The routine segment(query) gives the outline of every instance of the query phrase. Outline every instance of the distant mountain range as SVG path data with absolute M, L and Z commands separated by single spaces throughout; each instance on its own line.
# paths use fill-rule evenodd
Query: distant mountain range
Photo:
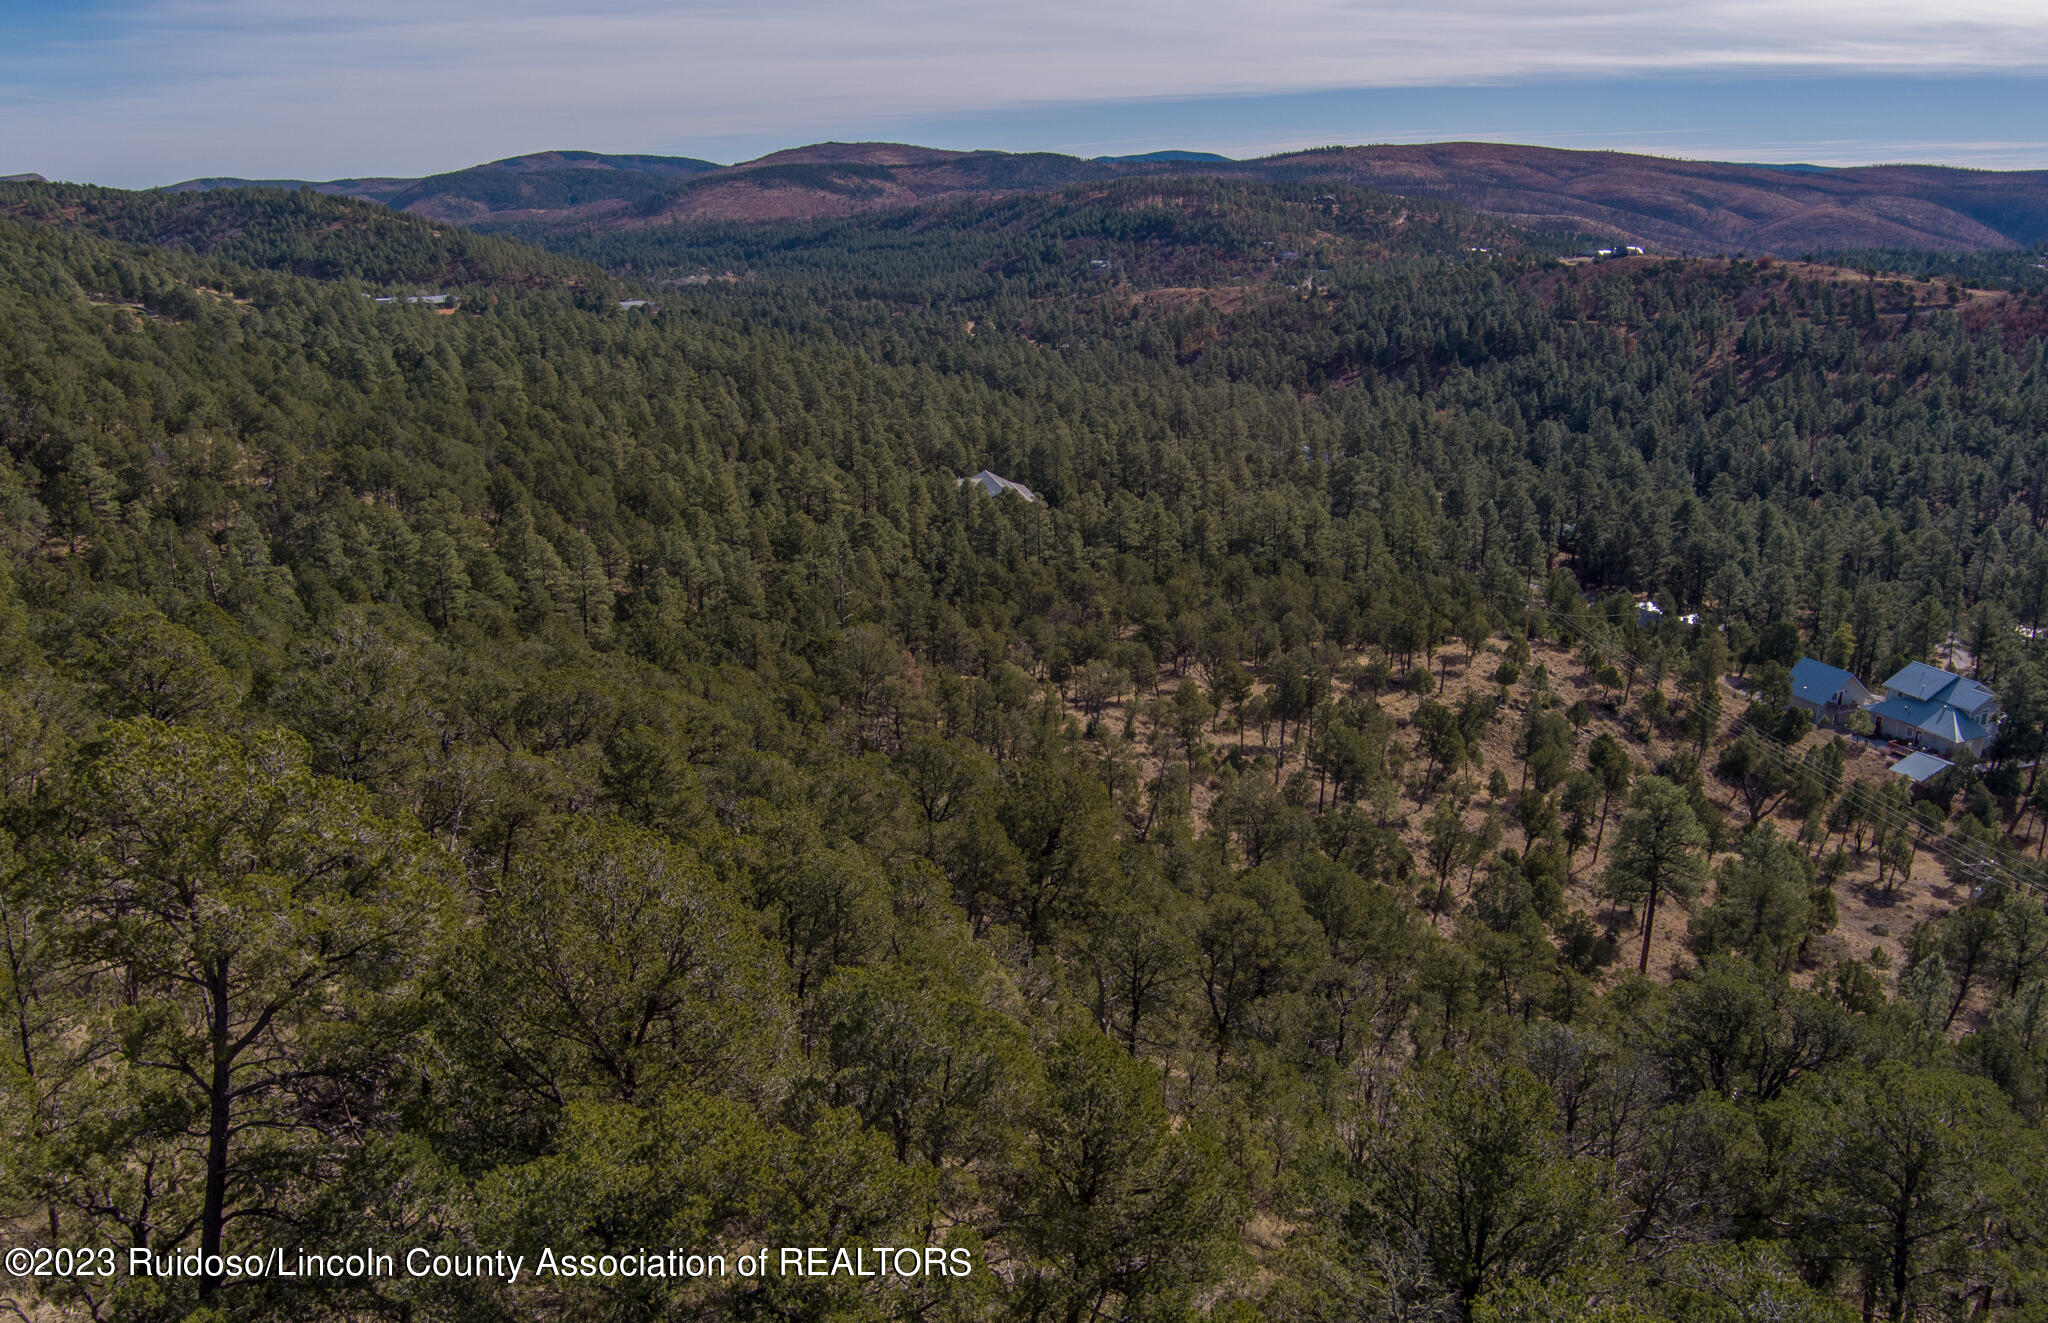
M 2032 246 L 2048 240 L 2048 171 L 1995 172 L 1908 165 L 1846 168 L 1724 163 L 1486 143 L 1459 143 L 1331 148 L 1239 161 L 1207 153 L 1173 151 L 1088 159 L 1050 153 L 960 152 L 889 143 L 821 143 L 729 166 L 688 158 L 559 151 L 517 157 L 425 178 L 371 178 L 328 181 L 197 179 L 170 186 L 173 192 L 244 186 L 302 188 L 363 198 L 436 220 L 486 228 L 516 224 L 608 228 L 691 222 L 814 219 L 905 207 L 948 196 L 1019 192 L 1142 175 L 1195 175 L 1281 182 L 1327 181 L 1392 193 L 1447 198 L 1520 225 L 1598 235 L 1660 252 L 1789 254 L 1856 248 L 1994 249 Z

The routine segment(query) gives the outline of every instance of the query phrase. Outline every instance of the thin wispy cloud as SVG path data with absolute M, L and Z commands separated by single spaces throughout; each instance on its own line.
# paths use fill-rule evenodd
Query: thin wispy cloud
M 965 115 L 1066 104 L 1677 73 L 1912 71 L 1916 73 L 2048 69 L 2048 8 L 2005 0 L 1928 3 L 1560 0 L 1552 5 L 1456 0 L 1424 7 L 1340 0 L 1123 0 L 1049 0 L 1029 6 L 985 0 L 885 0 L 856 4 L 800 0 L 746 4 L 621 0 L 571 7 L 525 0 L 360 0 L 347 6 L 292 0 L 146 0 L 81 8 L 74 22 L 39 17 L 0 53 L 0 170 L 33 168 L 127 184 L 209 173 L 326 175 L 425 172 L 551 145 L 688 152 Z

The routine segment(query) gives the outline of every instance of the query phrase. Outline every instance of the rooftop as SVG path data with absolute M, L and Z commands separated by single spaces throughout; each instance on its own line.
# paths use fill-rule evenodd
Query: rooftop
M 1996 701 L 1996 696 L 1991 690 L 1975 681 L 1924 663 L 1910 662 L 1886 681 L 1884 686 L 1889 693 L 1920 700 L 1949 703 L 1967 713 L 1974 713 L 1988 703 Z
M 1840 668 L 1809 658 L 1800 658 L 1791 671 L 1792 694 L 1796 699 L 1818 706 L 1825 706 L 1835 702 L 1840 695 L 1864 688 L 1854 675 Z
M 1884 717 L 1952 742 L 1958 743 L 1985 738 L 1990 734 L 1989 729 L 1949 703 L 1937 700 L 1921 700 L 1896 694 L 1870 709 L 1874 715 Z
M 1910 754 L 1892 766 L 1890 770 L 1896 774 L 1905 776 L 1916 784 L 1927 780 L 1951 767 L 1953 763 L 1925 751 Z
M 1036 494 L 1027 486 L 984 469 L 966 478 L 957 481 L 961 484 L 971 483 L 980 487 L 992 497 L 1009 491 L 1028 502 L 1038 501 Z

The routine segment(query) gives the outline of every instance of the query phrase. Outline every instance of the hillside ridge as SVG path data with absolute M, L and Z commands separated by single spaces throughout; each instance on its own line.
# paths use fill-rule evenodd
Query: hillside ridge
M 1132 176 L 1193 175 L 1274 182 L 1331 181 L 1389 193 L 1445 198 L 1522 226 L 1611 237 L 1659 252 L 1790 254 L 1863 248 L 1908 247 L 1952 251 L 2029 247 L 2048 239 L 2048 171 L 1988 171 L 1924 165 L 1821 167 L 1700 161 L 1629 153 L 1472 142 L 1335 147 L 1238 160 L 1187 151 L 1089 159 L 1049 152 L 956 151 L 887 142 L 827 142 L 786 149 L 725 167 L 695 158 L 546 151 L 411 180 L 371 178 L 322 182 L 196 179 L 169 186 L 173 192 L 225 187 L 304 187 L 365 198 L 434 219 L 476 226 L 537 223 L 633 227 L 676 223 L 815 219 L 897 209 L 945 197 L 1015 193 Z

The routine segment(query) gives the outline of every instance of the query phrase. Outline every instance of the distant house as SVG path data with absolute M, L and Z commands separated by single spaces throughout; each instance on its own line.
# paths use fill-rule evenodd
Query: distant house
M 439 294 L 404 296 L 402 301 L 406 303 L 439 307 L 450 305 L 455 296 L 443 293 Z M 376 304 L 390 304 L 400 301 L 399 296 L 374 296 L 366 294 L 365 297 L 371 297 Z
M 1791 706 L 1809 712 L 1816 725 L 1838 726 L 1847 714 L 1874 701 L 1876 695 L 1851 673 L 1810 658 L 1801 658 L 1791 671 Z
M 957 480 L 956 485 L 974 484 L 993 497 L 1007 492 L 1020 496 L 1025 502 L 1035 502 L 1039 499 L 1029 487 L 984 469 L 967 478 Z
M 640 299 L 618 300 L 618 306 L 623 310 L 630 311 L 653 306 L 650 300 Z
M 1651 599 L 1644 599 L 1635 603 L 1637 628 L 1647 629 L 1653 628 L 1662 622 L 1665 612 Z
M 1880 733 L 1890 738 L 1906 740 L 1948 755 L 1963 747 L 1980 756 L 1990 742 L 2002 710 L 1996 695 L 1980 683 L 1916 661 L 1907 665 L 1883 683 L 1887 697 L 1871 709 Z

